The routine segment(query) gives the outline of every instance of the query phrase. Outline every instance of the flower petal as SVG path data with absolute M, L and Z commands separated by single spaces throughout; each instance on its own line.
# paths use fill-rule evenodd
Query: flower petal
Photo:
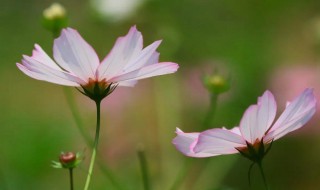
M 37 61 L 50 67 L 54 69 L 62 71 L 62 69 L 50 58 L 38 44 L 35 44 L 35 48 L 34 49 L 31 57 Z
M 135 26 L 134 26 L 132 27 L 131 27 L 127 35 L 123 37 L 118 38 L 114 46 L 110 52 L 104 59 L 99 66 L 98 69 L 97 73 L 99 80 L 112 77 L 122 71 L 128 63 L 132 58 L 138 56 L 141 51 L 143 47 L 143 41 L 141 33 L 137 30 Z
M 158 52 L 154 52 L 153 54 L 146 63 L 145 65 L 148 65 L 158 63 L 159 58 L 159 54 Z M 131 87 L 135 86 L 135 84 L 139 81 L 135 80 L 131 80 L 129 81 L 125 81 L 118 83 L 118 86 L 122 86 Z
M 79 77 L 84 81 L 88 82 L 89 78 L 95 79 L 95 75 L 97 68 L 99 65 L 99 59 L 96 53 L 92 47 L 84 40 L 76 30 L 69 28 L 63 29 L 59 38 L 55 39 L 53 49 L 54 53 L 54 57 L 58 64 L 66 70 L 74 74 Z
M 272 127 L 264 139 L 265 142 L 269 142 L 273 140 L 276 140 L 280 138 L 288 133 L 298 129 L 302 127 L 305 123 L 309 121 L 314 114 L 316 110 L 316 99 L 313 93 L 313 89 L 306 89 L 303 93 L 298 96 L 292 103 L 288 104 L 286 108 L 279 118 Z
M 72 75 L 66 72 L 61 70 L 57 70 L 48 66 L 48 63 L 46 64 L 40 62 L 30 57 L 26 56 L 25 55 L 22 61 L 22 64 L 17 63 L 17 67 L 23 72 L 27 75 L 38 80 L 41 80 L 57 84 L 69 86 L 80 86 L 80 84 L 84 82 L 83 81 L 75 76 Z
M 276 115 L 276 110 L 277 108 L 276 103 L 274 97 L 271 92 L 267 91 L 262 95 L 263 96 L 258 98 L 258 103 L 259 104 L 250 106 L 246 111 L 240 123 L 240 130 L 242 134 L 242 135 L 246 140 L 247 141 L 253 144 L 257 139 L 260 140 L 262 139 L 266 132 L 270 127 L 273 122 Z
M 118 86 L 133 87 L 135 86 L 138 81 L 136 80 L 133 80 L 129 81 L 125 81 L 118 83 Z
M 255 138 L 254 133 L 254 129 L 257 125 L 258 122 L 257 119 L 258 106 L 256 105 L 251 105 L 245 112 L 241 120 L 240 125 L 240 130 L 242 135 L 247 142 L 254 143 L 256 139 Z
M 179 64 L 168 62 L 162 62 L 164 63 L 159 63 L 145 66 L 140 69 L 123 74 L 110 79 L 108 80 L 111 82 L 115 82 L 115 83 L 124 81 L 137 80 L 151 77 L 161 75 L 168 74 L 176 72 L 179 66 L 177 65 Z
M 179 129 L 177 127 L 176 132 L 177 136 L 174 138 L 172 142 L 179 151 L 185 155 L 191 157 L 207 157 L 214 156 L 214 155 L 206 153 L 194 153 L 193 148 L 194 146 L 197 142 L 197 140 L 199 133 L 185 133 Z
M 144 66 L 149 64 L 153 64 L 158 63 L 159 55 L 158 51 L 157 53 L 156 50 L 159 45 L 160 45 L 161 41 L 156 41 L 147 47 L 142 50 L 141 53 L 127 64 L 123 72 L 128 72 L 139 69 L 140 68 Z
M 207 130 L 199 134 L 197 143 L 194 148 L 194 152 L 197 154 L 201 153 L 204 154 L 220 155 L 223 154 L 231 154 L 238 153 L 237 147 L 238 148 L 246 147 L 246 145 L 245 140 L 239 135 L 238 134 L 233 132 L 238 130 L 236 129 L 229 130 L 216 128 L 214 129 Z

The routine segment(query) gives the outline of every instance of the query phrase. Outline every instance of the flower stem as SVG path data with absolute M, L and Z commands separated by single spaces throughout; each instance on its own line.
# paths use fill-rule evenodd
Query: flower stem
M 99 140 L 100 126 L 100 109 L 101 101 L 96 101 L 97 116 L 96 129 L 95 137 L 94 142 L 92 154 L 90 162 L 89 169 L 85 185 L 84 190 L 88 190 L 92 174 L 95 161 L 95 159 L 97 152 L 97 148 Z
M 93 142 L 93 141 L 90 136 L 88 136 L 86 131 L 85 130 L 84 125 L 82 121 L 75 102 L 72 93 L 69 88 L 65 87 L 67 88 L 63 88 L 65 96 L 73 117 L 76 123 L 76 125 L 81 135 L 84 139 L 87 145 L 90 146 Z M 121 183 L 119 183 L 116 177 L 105 163 L 101 161 L 101 155 L 100 157 L 98 153 L 97 156 L 97 163 L 99 167 L 103 173 L 109 180 L 111 183 L 115 188 L 120 190 L 124 188 L 121 185 Z
M 70 184 L 70 190 L 73 190 L 74 189 L 73 180 L 73 168 L 69 168 Z
M 143 182 L 144 190 L 148 190 L 152 189 L 150 187 L 150 181 L 148 171 L 148 166 L 145 153 L 144 148 L 141 146 L 139 146 L 137 152 L 140 164 L 142 176 Z
M 202 129 L 204 130 L 208 130 L 207 129 L 212 127 L 213 120 L 215 113 L 217 105 L 218 98 L 218 94 L 213 94 L 215 93 L 211 94 L 210 95 L 210 106 L 206 116 L 204 120 L 203 127 Z
M 266 188 L 266 190 L 268 190 L 269 189 L 267 183 L 266 179 L 262 165 L 262 162 L 258 162 L 257 165 L 258 163 L 259 169 L 260 170 L 263 180 L 264 184 Z

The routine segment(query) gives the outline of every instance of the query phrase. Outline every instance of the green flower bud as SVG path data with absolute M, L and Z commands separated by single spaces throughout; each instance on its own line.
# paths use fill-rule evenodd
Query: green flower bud
M 66 11 L 64 7 L 58 3 L 53 3 L 52 5 L 43 11 L 43 14 L 44 18 L 49 19 L 47 20 L 52 20 L 56 19 L 63 18 L 66 16 Z
M 225 92 L 229 90 L 230 86 L 230 80 L 218 74 L 214 74 L 212 75 L 208 75 L 204 77 L 203 81 L 204 85 L 210 93 L 215 94 L 220 94 Z
M 61 5 L 57 3 L 53 3 L 52 5 L 43 11 L 43 26 L 47 29 L 53 33 L 54 37 L 58 37 L 60 34 L 61 30 L 67 26 L 67 19 L 66 12 L 65 8 Z

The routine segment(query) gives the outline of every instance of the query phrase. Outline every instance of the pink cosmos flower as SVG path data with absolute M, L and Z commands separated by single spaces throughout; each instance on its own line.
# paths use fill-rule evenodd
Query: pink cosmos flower
M 133 25 L 126 36 L 118 38 L 114 46 L 108 55 L 100 62 L 98 56 L 94 50 L 80 35 L 76 30 L 69 28 L 62 30 L 61 36 L 54 41 L 53 52 L 54 61 L 47 55 L 40 46 L 36 44 L 31 57 L 24 55 L 22 60 L 22 64 L 17 63 L 18 68 L 27 75 L 36 79 L 58 84 L 67 86 L 82 87 L 86 95 L 93 99 L 98 95 L 101 99 L 108 95 L 117 86 L 134 86 L 137 80 L 176 72 L 179 66 L 175 63 L 169 62 L 158 63 L 159 54 L 156 50 L 162 41 L 157 41 L 143 49 L 143 39 L 141 34 Z
M 311 89 L 307 89 L 292 102 L 287 104 L 286 109 L 274 123 L 277 107 L 274 97 L 271 92 L 267 91 L 260 97 L 258 99 L 258 105 L 251 105 L 245 112 L 240 122 L 240 126 L 229 130 L 225 128 L 218 128 L 212 129 L 199 133 L 185 133 L 179 129 L 176 130 L 177 136 L 174 138 L 173 143 L 179 151 L 187 156 L 194 157 L 208 157 L 226 154 L 232 154 L 240 152 L 243 155 L 253 161 L 259 162 L 268 151 L 263 146 L 282 137 L 288 133 L 298 129 L 304 125 L 314 114 L 316 110 L 316 100 Z

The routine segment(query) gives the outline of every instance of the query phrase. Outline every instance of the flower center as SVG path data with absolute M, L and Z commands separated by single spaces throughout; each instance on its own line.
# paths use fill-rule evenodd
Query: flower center
M 88 83 L 84 86 L 82 86 L 83 90 L 85 91 L 82 93 L 89 97 L 93 100 L 96 101 L 100 101 L 111 93 L 113 92 L 117 85 L 112 83 L 107 82 L 106 79 L 104 79 L 100 81 L 95 80 L 91 78 L 90 78 Z
M 249 159 L 254 162 L 261 162 L 264 157 L 268 152 L 270 150 L 272 143 L 266 148 L 262 138 L 261 140 L 257 139 L 253 144 L 246 142 L 247 143 L 247 147 L 237 148 L 236 149 L 245 157 Z

